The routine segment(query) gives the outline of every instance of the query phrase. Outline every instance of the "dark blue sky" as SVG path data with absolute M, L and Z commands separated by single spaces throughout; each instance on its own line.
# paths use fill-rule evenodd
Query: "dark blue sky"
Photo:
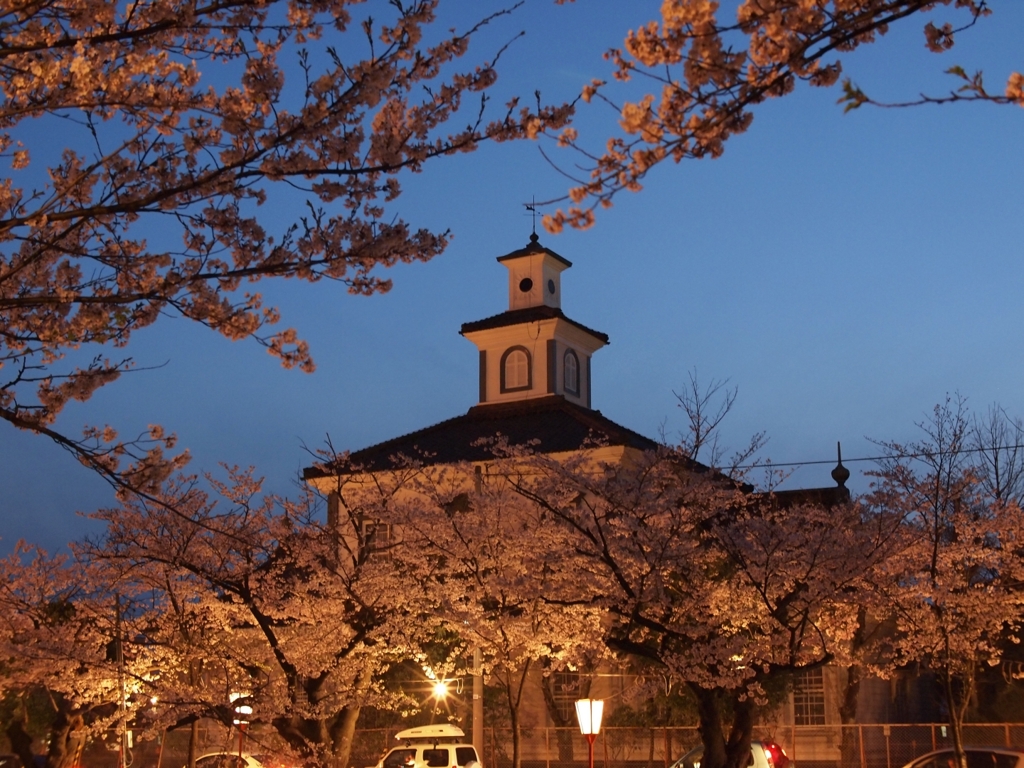
M 594 406 L 612 419 L 650 436 L 674 435 L 685 426 L 673 396 L 694 367 L 704 380 L 729 378 L 740 394 L 724 438 L 737 447 L 754 431 L 766 429 L 772 439 L 765 453 L 777 462 L 832 460 L 837 439 L 850 459 L 878 452 L 866 439 L 914 438 L 914 425 L 948 391 L 959 390 L 978 411 L 997 400 L 1013 414 L 1024 414 L 1024 327 L 1021 305 L 1024 198 L 1021 108 L 976 105 L 842 112 L 839 89 L 802 89 L 757 108 L 751 130 L 727 143 L 724 157 L 657 168 L 641 194 L 622 196 L 590 231 L 541 236 L 541 242 L 574 263 L 563 276 L 563 308 L 570 317 L 610 335 L 612 343 L 593 358 Z M 168 319 L 139 334 L 128 351 L 141 366 L 163 366 L 126 377 L 66 412 L 58 426 L 75 433 L 85 423 L 111 422 L 128 435 L 160 422 L 193 452 L 192 471 L 216 469 L 217 462 L 257 466 L 272 490 L 286 493 L 309 457 L 302 446 L 318 447 L 328 433 L 336 447 L 355 449 L 458 415 L 476 401 L 476 349 L 458 334 L 460 324 L 502 311 L 507 303 L 505 271 L 493 258 L 525 245 L 532 225 L 521 204 L 561 194 L 567 183 L 530 142 L 494 146 L 429 165 L 422 174 L 404 177 L 405 192 L 390 211 L 419 226 L 453 230 L 449 251 L 432 262 L 393 268 L 394 289 L 385 296 L 351 297 L 339 285 L 265 282 L 258 288 L 311 345 L 318 367 L 313 375 L 283 370 L 255 343 L 231 343 L 194 324 Z M 610 72 L 600 56 L 632 27 L 656 15 L 659 3 L 582 0 L 567 6 L 528 0 L 512 17 L 490 26 L 472 46 L 467 59 L 485 58 L 522 28 L 527 33 L 503 55 L 495 101 L 540 89 L 546 100 L 572 99 L 587 81 Z M 1010 71 L 1024 69 L 1024 4 L 995 1 L 993 16 L 962 35 L 953 51 L 937 57 L 924 49 L 923 18 L 912 19 L 844 61 L 845 72 L 874 97 L 898 100 L 955 86 L 941 71 L 954 64 L 985 71 L 993 90 L 1001 90 Z M 112 502 L 106 486 L 44 440 L 6 428 L 0 432 L 0 547 L 6 550 L 20 537 L 54 548 L 90 529 L 76 514 Z M 597 104 L 583 109 L 577 121 L 581 137 L 597 149 L 614 129 L 616 115 Z M 442 3 L 442 26 L 462 25 L 494 3 Z M 795 471 L 789 485 L 828 485 L 828 464 Z M 268 229 L 287 220 L 288 205 L 266 210 Z M 864 464 L 850 464 L 855 489 L 865 489 Z M 577 158 L 545 146 L 569 170 Z

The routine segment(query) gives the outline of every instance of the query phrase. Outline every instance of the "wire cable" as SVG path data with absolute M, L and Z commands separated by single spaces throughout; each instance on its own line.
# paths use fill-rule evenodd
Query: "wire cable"
M 962 448 L 955 451 L 938 451 L 874 456 L 854 458 L 842 458 L 843 463 L 879 462 L 885 460 L 930 458 L 942 455 L 957 455 L 971 453 L 984 453 L 1024 449 L 1024 444 L 1017 443 L 1013 445 L 971 448 Z M 747 469 L 771 467 L 796 467 L 837 463 L 835 459 L 813 460 L 793 462 L 776 462 L 768 460 L 762 462 L 738 465 L 736 469 Z

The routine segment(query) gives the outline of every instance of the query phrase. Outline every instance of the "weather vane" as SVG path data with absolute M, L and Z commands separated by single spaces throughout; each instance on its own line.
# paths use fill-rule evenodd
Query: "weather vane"
M 536 236 L 536 209 L 535 196 L 532 196 L 531 203 L 525 203 L 524 205 L 527 211 L 531 212 L 532 216 L 532 234 Z

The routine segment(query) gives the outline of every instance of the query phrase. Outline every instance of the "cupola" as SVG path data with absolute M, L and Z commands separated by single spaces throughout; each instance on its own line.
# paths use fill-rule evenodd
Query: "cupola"
M 514 310 L 543 305 L 560 309 L 561 286 L 560 281 L 561 272 L 572 266 L 570 262 L 552 251 L 539 245 L 537 233 L 530 235 L 530 245 L 496 259 L 508 269 L 509 285 L 509 310 Z
M 559 396 L 590 409 L 592 400 L 591 357 L 596 350 L 608 343 L 607 335 L 589 328 L 566 317 L 561 309 L 561 273 L 573 265 L 568 260 L 540 244 L 538 236 L 533 233 L 527 246 L 496 259 L 508 269 L 509 309 L 503 313 L 478 321 L 464 324 L 460 332 L 476 345 L 479 351 L 479 404 L 500 403 L 542 397 Z

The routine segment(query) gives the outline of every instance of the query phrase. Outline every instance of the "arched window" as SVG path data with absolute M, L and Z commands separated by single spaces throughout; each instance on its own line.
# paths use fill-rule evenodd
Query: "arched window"
M 579 361 L 577 355 L 573 350 L 570 349 L 565 352 L 563 363 L 563 385 L 564 391 L 575 396 L 579 396 L 580 392 L 579 379 Z
M 531 359 L 529 353 L 524 347 L 516 346 L 507 350 L 502 357 L 501 364 L 501 393 L 507 392 L 530 389 L 532 385 Z

